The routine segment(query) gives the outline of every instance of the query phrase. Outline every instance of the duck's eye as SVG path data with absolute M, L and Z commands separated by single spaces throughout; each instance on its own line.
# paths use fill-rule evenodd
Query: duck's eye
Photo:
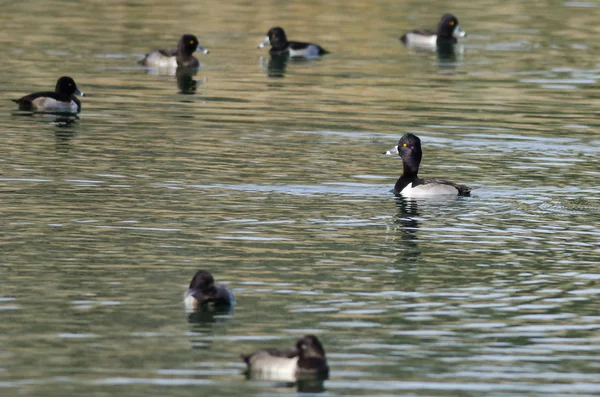
M 449 23 L 450 26 L 454 26 L 455 25 L 455 21 L 453 20 L 452 19 Z
M 191 40 L 190 39 L 189 44 L 194 44 L 194 42 L 195 41 Z
M 403 143 L 402 147 L 403 145 L 403 147 L 407 147 L 407 143 Z

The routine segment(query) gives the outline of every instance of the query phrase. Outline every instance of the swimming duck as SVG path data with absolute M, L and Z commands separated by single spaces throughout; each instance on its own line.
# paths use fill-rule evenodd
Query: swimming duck
M 401 137 L 397 145 L 384 154 L 391 155 L 397 154 L 402 158 L 403 164 L 403 173 L 394 186 L 394 194 L 406 197 L 426 197 L 444 195 L 470 195 L 471 188 L 451 182 L 433 179 L 422 179 L 418 177 L 419 166 L 422 158 L 421 140 L 415 134 L 407 133 Z
M 38 112 L 61 113 L 78 113 L 82 110 L 80 100 L 74 95 L 85 96 L 77 87 L 75 82 L 71 77 L 63 76 L 58 79 L 54 92 L 50 91 L 32 93 L 21 98 L 12 101 L 18 104 L 20 110 Z
M 198 270 L 194 276 L 190 284 L 189 288 L 184 295 L 184 303 L 187 310 L 192 311 L 197 309 L 200 307 L 213 303 L 216 305 L 233 305 L 235 301 L 232 291 L 224 285 L 214 283 L 214 278 L 207 270 Z
M 453 44 L 457 42 L 457 38 L 465 37 L 467 33 L 460 28 L 458 19 L 453 15 L 448 13 L 443 15 L 437 27 L 437 31 L 427 30 L 415 30 L 405 33 L 400 39 L 406 46 L 423 47 L 434 47 L 441 44 Z
M 199 61 L 192 55 L 194 51 L 198 51 L 204 54 L 210 53 L 208 50 L 199 45 L 198 39 L 193 34 L 183 34 L 178 43 L 177 49 L 164 49 L 156 50 L 145 55 L 143 59 L 139 61 L 141 65 L 160 68 L 170 68 L 174 69 L 178 67 L 187 68 L 198 68 L 200 65 Z
M 259 44 L 257 48 L 262 48 L 267 45 L 271 45 L 271 48 L 269 52 L 272 55 L 288 55 L 291 57 L 299 57 L 312 58 L 323 55 L 329 52 L 316 44 L 292 41 L 288 41 L 285 33 L 283 29 L 279 27 L 274 27 L 269 30 L 264 40 Z
M 318 376 L 326 378 L 328 375 L 329 369 L 323 347 L 317 337 L 313 335 L 306 335 L 296 341 L 295 349 L 283 350 L 275 349 L 271 348 L 258 351 L 251 354 L 241 356 L 247 366 L 248 374 L 250 378 L 255 379 L 281 381 L 289 381 L 293 382 L 302 376 Z

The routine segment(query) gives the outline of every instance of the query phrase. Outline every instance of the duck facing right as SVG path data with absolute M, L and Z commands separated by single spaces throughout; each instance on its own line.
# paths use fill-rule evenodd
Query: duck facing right
M 50 91 L 38 92 L 27 95 L 17 99 L 11 100 L 18 104 L 19 110 L 36 112 L 59 113 L 79 113 L 81 110 L 81 101 L 74 95 L 85 96 L 78 88 L 74 80 L 68 76 L 63 76 L 58 79 L 54 92 Z
M 138 61 L 139 64 L 150 67 L 167 69 L 170 68 L 174 70 L 178 67 L 187 68 L 198 68 L 200 65 L 198 59 L 193 56 L 193 52 L 197 51 L 203 54 L 209 54 L 208 50 L 200 45 L 196 36 L 192 34 L 185 34 L 181 36 L 176 49 L 159 49 L 146 54 L 144 58 Z
M 430 30 L 414 30 L 406 33 L 399 39 L 406 45 L 412 47 L 434 47 L 441 45 L 453 44 L 457 43 L 457 38 L 461 38 L 466 36 L 466 32 L 460 28 L 458 19 L 453 15 L 448 13 L 443 15 L 440 20 L 436 31 Z
M 447 181 L 434 179 L 423 179 L 418 177 L 418 172 L 422 157 L 421 140 L 415 134 L 407 133 L 401 137 L 397 145 L 383 154 L 390 155 L 398 154 L 401 158 L 403 163 L 403 173 L 394 186 L 394 194 L 405 197 L 411 197 L 415 198 L 424 197 L 430 197 L 444 195 L 453 195 L 468 196 L 472 189 L 466 186 Z
M 313 335 L 306 335 L 297 341 L 294 349 L 289 349 L 283 350 L 271 348 L 262 350 L 246 355 L 241 355 L 241 357 L 247 365 L 247 374 L 250 379 L 263 380 L 294 382 L 303 377 L 318 377 L 325 380 L 328 376 L 329 370 L 324 349 L 318 338 Z

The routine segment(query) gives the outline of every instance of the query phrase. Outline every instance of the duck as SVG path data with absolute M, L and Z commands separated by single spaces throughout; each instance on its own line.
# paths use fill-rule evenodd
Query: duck
M 174 69 L 178 67 L 185 68 L 198 68 L 200 65 L 199 61 L 192 55 L 195 50 L 203 54 L 209 54 L 208 50 L 200 45 L 196 36 L 192 34 L 185 34 L 181 36 L 176 49 L 159 49 L 146 54 L 144 58 L 138 61 L 141 65 L 159 68 L 170 68 Z
M 280 27 L 275 27 L 270 29 L 264 39 L 257 47 L 259 49 L 271 44 L 271 48 L 269 52 L 272 55 L 287 55 L 291 57 L 295 57 L 314 58 L 329 53 L 329 52 L 317 44 L 301 42 L 288 41 L 285 31 Z
M 247 373 L 249 378 L 253 379 L 294 382 L 301 377 L 317 376 L 325 379 L 328 377 L 329 371 L 324 348 L 318 338 L 314 335 L 309 334 L 298 339 L 293 349 L 285 349 L 283 350 L 272 348 L 257 351 L 247 355 L 242 354 L 241 359 L 247 364 Z
M 418 177 L 419 166 L 422 158 L 422 151 L 420 138 L 410 132 L 401 137 L 397 145 L 383 153 L 387 155 L 399 155 L 403 162 L 403 173 L 394 186 L 394 192 L 397 196 L 410 197 L 428 197 L 444 195 L 453 195 L 468 196 L 472 189 L 466 186 L 446 181 L 434 179 L 422 179 Z
M 81 101 L 74 95 L 85 96 L 78 88 L 73 78 L 66 76 L 62 76 L 57 81 L 55 91 L 36 92 L 22 97 L 18 99 L 11 100 L 18 104 L 19 110 L 36 112 L 57 113 L 79 113 L 81 110 Z
M 405 33 L 400 39 L 406 46 L 421 47 L 434 47 L 445 44 L 453 44 L 457 43 L 457 38 L 461 38 L 466 36 L 466 32 L 460 28 L 458 19 L 453 15 L 449 13 L 442 15 L 437 28 L 437 31 L 427 30 L 415 30 Z
M 198 270 L 193 277 L 190 283 L 189 288 L 184 294 L 184 304 L 187 311 L 194 311 L 201 307 L 205 307 L 212 303 L 216 306 L 231 306 L 235 303 L 235 299 L 233 293 L 227 286 L 220 284 L 215 284 L 214 279 L 211 273 L 205 270 Z

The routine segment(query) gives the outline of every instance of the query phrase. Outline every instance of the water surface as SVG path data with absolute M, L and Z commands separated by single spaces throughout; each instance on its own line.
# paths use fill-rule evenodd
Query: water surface
M 599 232 L 597 106 L 600 65 L 597 58 L 600 10 L 596 2 L 453 2 L 453 10 L 470 36 L 449 56 L 405 49 L 397 39 L 407 29 L 435 26 L 446 2 L 270 2 L 198 3 L 145 1 L 122 3 L 39 1 L 34 14 L 29 3 L 4 4 L 4 52 L 8 53 L 0 73 L 5 98 L 0 124 L 0 191 L 2 196 L 0 385 L 5 395 L 208 395 L 262 396 L 295 393 L 297 385 L 245 381 L 239 354 L 265 347 L 289 347 L 302 334 L 315 332 L 324 343 L 332 372 L 322 391 L 329 395 L 496 396 L 600 395 Z M 408 131 L 422 137 L 424 150 L 421 175 L 444 178 L 475 187 L 471 198 L 397 201 L 390 192 L 401 170 L 401 160 L 380 155 Z M 156 74 L 135 64 L 148 50 L 174 45 L 183 32 L 194 32 L 211 54 L 201 56 L 195 91 L 183 96 L 175 76 Z M 34 91 L 51 89 L 60 75 L 71 75 L 86 94 L 79 119 L 69 121 L 15 114 L 12 99 Z M 189 317 L 183 310 L 182 295 L 196 269 L 205 268 L 232 287 L 238 302 L 232 314 Z M 333 53 L 319 60 L 278 63 L 256 47 L 271 26 L 282 25 L 291 39 L 317 42 Z

